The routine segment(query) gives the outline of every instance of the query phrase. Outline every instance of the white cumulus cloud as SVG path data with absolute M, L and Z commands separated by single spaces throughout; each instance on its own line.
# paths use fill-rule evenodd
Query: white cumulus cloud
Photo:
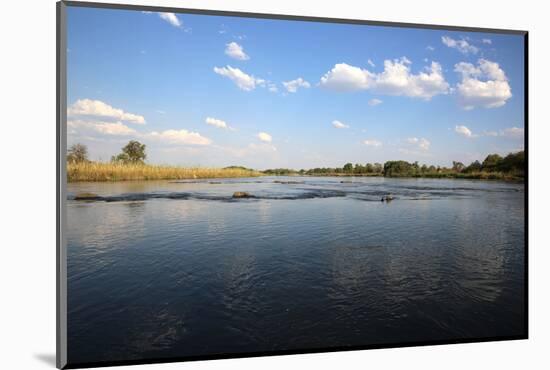
M 310 88 L 310 83 L 304 80 L 304 79 L 300 77 L 298 78 L 290 81 L 282 82 L 283 85 L 289 93 L 296 93 L 299 87 L 300 88 Z
M 146 137 L 170 144 L 183 145 L 197 145 L 202 146 L 211 144 L 211 140 L 207 138 L 202 136 L 198 133 L 189 131 L 184 129 L 178 130 L 173 129 L 169 129 L 161 132 L 154 131 L 146 135 Z
M 108 104 L 98 100 L 84 99 L 79 99 L 68 108 L 67 113 L 69 118 L 92 119 L 96 119 L 118 121 L 122 121 L 135 124 L 146 124 L 144 116 L 126 112 L 121 109 L 115 108 Z
M 333 128 L 334 127 L 340 129 L 349 128 L 350 126 L 343 123 L 343 122 L 336 120 L 332 121 Z
M 414 74 L 411 73 L 409 65 L 410 63 L 405 60 L 397 61 L 390 61 L 388 60 L 384 62 L 385 70 L 376 78 L 376 91 L 389 95 L 400 95 L 429 99 L 435 95 L 446 94 L 449 88 L 449 84 L 445 81 L 440 64 L 433 61 L 429 67 L 425 67 L 425 71 Z
M 411 61 L 404 57 L 400 59 L 390 60 L 384 60 L 384 70 L 380 73 L 374 73 L 364 69 L 344 63 L 337 64 L 321 78 L 319 85 L 325 88 L 337 91 L 347 91 L 370 90 L 378 94 L 413 97 L 428 100 L 437 95 L 442 94 L 447 94 L 449 90 L 449 85 L 446 81 L 443 75 L 441 66 L 438 62 L 433 62 L 422 71 L 416 74 L 412 73 L 410 67 Z
M 219 128 L 225 129 L 229 129 L 230 128 L 225 121 L 218 119 L 210 117 L 207 117 L 205 121 L 206 124 Z
M 472 132 L 469 128 L 463 125 L 456 125 L 455 128 L 455 132 L 458 134 L 468 138 L 472 138 L 476 136 Z
M 340 91 L 352 91 L 368 89 L 372 86 L 373 75 L 370 71 L 346 64 L 347 63 L 340 63 L 335 65 L 332 69 L 323 76 L 320 81 L 320 86 L 333 90 Z
M 247 60 L 251 59 L 250 58 L 244 51 L 243 47 L 237 43 L 235 42 L 231 42 L 227 44 L 226 45 L 225 54 L 231 57 L 232 58 L 243 61 Z
M 263 142 L 269 143 L 272 142 L 272 136 L 270 134 L 263 132 L 261 132 L 257 134 L 258 139 L 262 141 Z
M 162 12 L 158 13 L 160 18 L 166 21 L 172 25 L 179 28 L 180 27 L 182 26 L 182 23 L 176 15 L 175 13 L 167 12 Z
M 455 71 L 462 75 L 462 80 L 457 85 L 457 90 L 460 102 L 464 109 L 470 110 L 476 107 L 494 108 L 504 106 L 506 101 L 512 97 L 511 89 L 504 71 L 500 67 L 498 63 L 490 61 L 481 58 L 476 65 L 466 62 L 462 62 L 455 65 Z
M 468 53 L 476 54 L 479 50 L 478 48 L 472 45 L 465 40 L 463 39 L 454 39 L 448 36 L 442 36 L 442 43 L 451 48 L 453 48 L 464 54 L 470 54 Z
M 265 80 L 257 78 L 253 76 L 249 75 L 237 68 L 234 68 L 229 65 L 225 67 L 214 67 L 214 72 L 220 75 L 228 78 L 236 84 L 241 90 L 248 91 L 254 90 L 258 86 L 265 86 Z
M 94 121 L 80 120 L 68 120 L 67 124 L 70 128 L 81 131 L 94 132 L 99 133 L 105 135 L 122 136 L 126 136 L 133 135 L 137 133 L 134 129 L 129 127 L 121 122 L 112 122 Z

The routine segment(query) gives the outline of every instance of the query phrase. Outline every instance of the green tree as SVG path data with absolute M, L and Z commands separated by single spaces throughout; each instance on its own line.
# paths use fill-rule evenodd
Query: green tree
M 464 171 L 465 167 L 465 166 L 462 162 L 454 161 L 453 162 L 453 168 L 452 166 L 453 171 L 458 172 L 460 172 Z
M 355 166 L 353 172 L 356 174 L 361 174 L 366 173 L 366 167 L 360 164 L 355 164 Z
M 146 145 L 132 139 L 127 145 L 122 148 L 122 153 L 112 157 L 110 161 L 116 162 L 120 162 L 126 164 L 130 163 L 133 164 L 143 164 L 146 157 L 145 148 L 146 150 Z
M 346 163 L 343 167 L 343 171 L 347 173 L 349 173 L 353 172 L 353 164 L 351 163 Z
M 482 164 L 482 169 L 485 171 L 491 172 L 493 171 L 497 171 L 500 164 L 502 160 L 501 156 L 497 154 L 491 154 L 486 157 Z
M 77 144 L 73 144 L 68 150 L 67 157 L 67 162 L 72 163 L 78 163 L 87 162 L 88 160 L 88 151 L 86 146 L 82 144 L 78 143 Z
M 482 164 L 477 160 L 473 162 L 468 166 L 466 167 L 464 171 L 468 173 L 477 172 L 481 171 L 482 167 Z
M 420 171 L 420 167 L 418 161 L 415 161 L 411 166 L 412 173 L 413 175 L 417 175 Z
M 385 162 L 384 167 L 384 176 L 390 176 L 388 177 L 397 176 L 411 176 L 414 171 L 414 166 L 409 163 L 405 161 L 399 160 L 401 161 L 389 161 Z
M 511 172 L 524 173 L 525 165 L 525 158 L 524 151 L 520 151 L 516 153 L 511 153 L 506 156 L 500 163 L 499 168 L 502 171 L 507 172 Z

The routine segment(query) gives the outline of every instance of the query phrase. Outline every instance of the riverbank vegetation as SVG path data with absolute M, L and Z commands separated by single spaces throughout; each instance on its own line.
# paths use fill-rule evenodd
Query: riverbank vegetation
M 346 163 L 343 167 L 303 169 L 299 170 L 283 168 L 269 169 L 260 172 L 241 166 L 233 166 L 222 168 L 185 167 L 153 165 L 146 164 L 146 146 L 136 141 L 131 141 L 123 147 L 120 153 L 112 157 L 110 162 L 96 162 L 88 160 L 88 151 L 85 145 L 75 144 L 69 149 L 67 155 L 67 177 L 69 182 L 86 181 L 159 180 L 223 178 L 248 177 L 267 175 L 272 176 L 373 176 L 396 177 L 451 178 L 476 179 L 523 180 L 525 173 L 525 158 L 524 151 L 509 154 L 503 158 L 497 154 L 489 154 L 483 162 L 475 161 L 467 166 L 460 162 L 453 162 L 452 167 L 445 167 L 422 164 L 416 162 L 410 163 L 406 161 L 388 161 L 383 164 L 379 163 L 354 164 Z
M 467 166 L 460 162 L 454 162 L 451 168 L 420 165 L 416 162 L 410 163 L 403 161 L 389 161 L 384 164 L 383 175 L 389 177 L 416 177 L 439 178 L 491 179 L 510 180 L 520 180 L 524 178 L 525 172 L 525 162 L 524 151 L 514 153 L 510 153 L 506 157 L 502 157 L 497 154 L 491 154 L 487 156 L 483 162 L 475 161 Z
M 235 168 L 216 168 L 166 166 L 142 164 L 129 164 L 94 162 L 82 162 L 80 163 L 67 163 L 67 178 L 69 182 L 90 181 L 115 181 L 138 180 L 171 180 L 194 179 L 223 178 L 249 177 L 260 176 L 261 173 L 251 170 L 246 170 Z
M 81 144 L 75 144 L 68 150 L 67 159 L 67 181 L 72 182 L 99 181 L 152 180 L 169 180 L 246 177 L 261 176 L 259 172 L 240 166 L 233 166 L 222 168 L 186 167 L 154 165 L 145 164 L 145 145 L 131 140 L 123 149 L 121 153 L 112 157 L 111 162 L 95 162 L 89 160 L 86 147 Z
M 524 178 L 525 164 L 524 150 L 515 153 L 511 153 L 504 157 L 497 154 L 489 154 L 483 162 L 475 161 L 467 166 L 460 162 L 453 162 L 452 168 L 415 163 L 410 163 L 406 161 L 388 161 L 383 164 L 377 163 L 358 164 L 346 163 L 342 168 L 318 168 L 297 170 L 280 168 L 261 171 L 266 175 L 284 175 L 289 176 L 298 175 L 321 176 L 370 176 L 403 177 L 448 178 L 481 179 L 520 180 Z

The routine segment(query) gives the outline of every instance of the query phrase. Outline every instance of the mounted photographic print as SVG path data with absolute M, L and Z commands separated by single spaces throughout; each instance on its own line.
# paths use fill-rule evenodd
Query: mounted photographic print
M 72 2 L 58 4 L 58 368 L 69 368 L 487 341 L 527 339 L 527 32 L 292 16 Z

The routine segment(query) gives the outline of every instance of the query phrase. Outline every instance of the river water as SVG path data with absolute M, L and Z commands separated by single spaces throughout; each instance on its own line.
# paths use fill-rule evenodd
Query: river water
M 70 363 L 129 360 L 281 350 L 295 350 L 523 335 L 524 331 L 524 184 L 482 181 L 414 179 L 314 177 L 263 177 L 240 179 L 98 183 L 71 183 L 68 187 L 68 355 Z M 235 191 L 247 191 L 252 198 L 232 199 Z M 80 201 L 77 195 L 85 192 L 97 194 L 94 198 Z M 389 193 L 395 198 L 390 203 L 379 200 Z

